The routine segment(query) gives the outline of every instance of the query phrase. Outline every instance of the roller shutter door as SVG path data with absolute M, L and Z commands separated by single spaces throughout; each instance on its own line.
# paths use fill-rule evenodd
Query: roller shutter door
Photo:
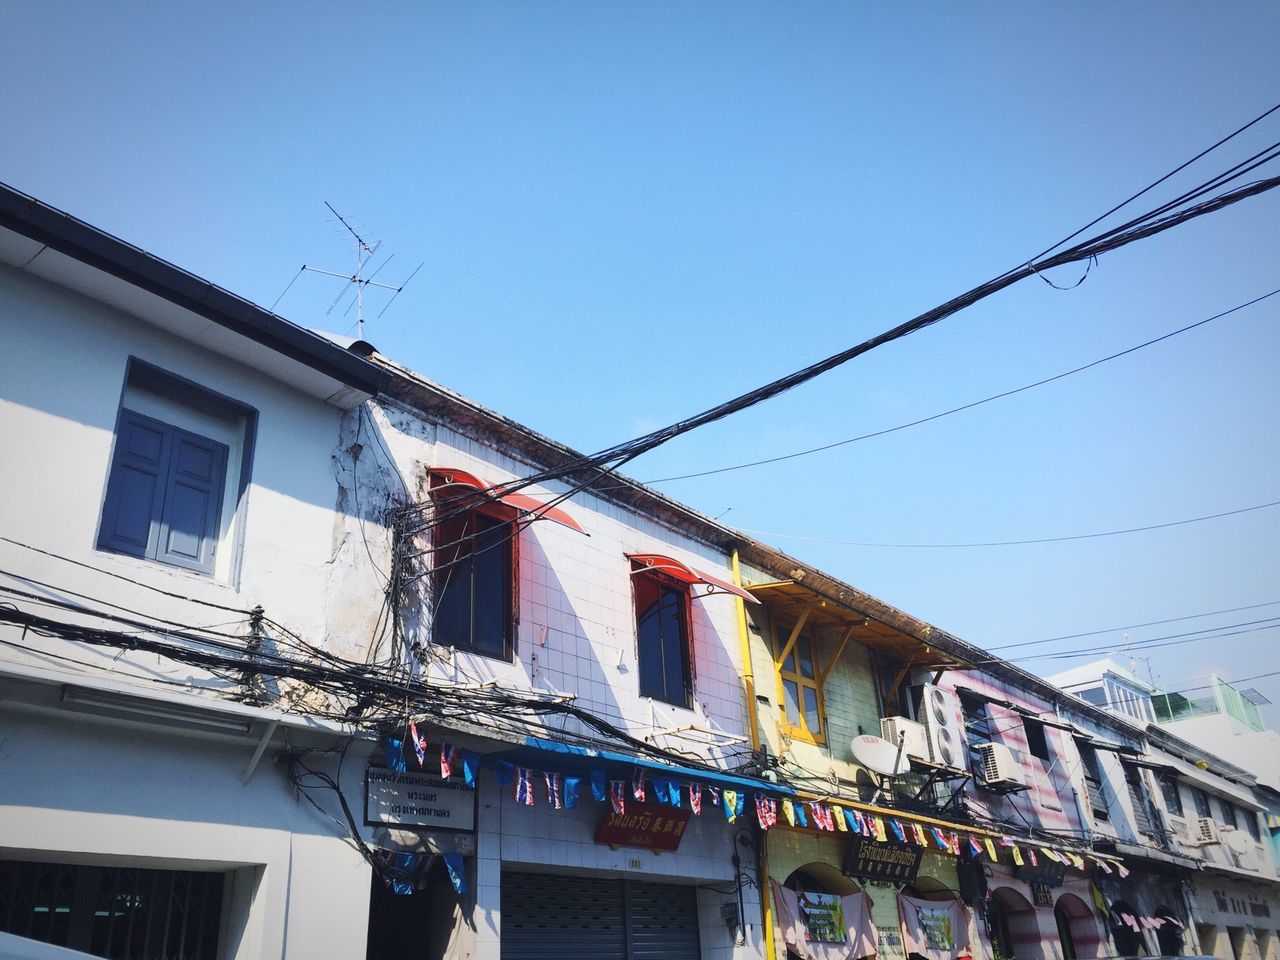
M 694 887 L 633 882 L 601 878 L 506 872 L 502 874 L 501 915 L 501 958 L 509 960 L 700 960 L 696 892 Z

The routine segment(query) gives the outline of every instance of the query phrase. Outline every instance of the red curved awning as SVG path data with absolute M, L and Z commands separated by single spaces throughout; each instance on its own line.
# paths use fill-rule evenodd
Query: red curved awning
M 723 592 L 733 594 L 753 603 L 759 603 L 759 600 L 746 590 L 727 581 L 694 569 L 673 558 L 663 555 L 647 553 L 627 553 L 627 558 L 641 565 L 641 569 L 651 569 L 662 573 L 688 584 L 701 583 L 712 588 L 711 592 Z
M 550 506 L 519 491 L 500 495 L 497 500 L 523 515 L 551 520 L 585 535 L 589 535 L 571 515 L 558 507 Z M 468 472 L 451 468 L 429 468 L 428 474 L 440 482 L 431 489 L 437 489 L 441 486 L 454 485 L 464 486 L 476 490 L 486 490 L 494 486 Z

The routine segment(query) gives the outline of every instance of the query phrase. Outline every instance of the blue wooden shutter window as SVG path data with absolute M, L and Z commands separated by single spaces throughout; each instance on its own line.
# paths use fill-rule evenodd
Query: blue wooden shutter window
M 213 571 L 220 521 L 228 451 L 226 445 L 127 410 L 122 409 L 98 545 L 106 549 L 206 573 Z

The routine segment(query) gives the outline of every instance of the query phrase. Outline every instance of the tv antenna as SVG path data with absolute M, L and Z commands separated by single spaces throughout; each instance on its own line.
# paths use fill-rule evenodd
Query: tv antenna
M 354 273 L 346 274 L 322 269 L 304 264 L 298 273 L 313 272 L 345 280 L 345 284 L 326 310 L 326 315 L 330 315 L 351 289 L 355 288 L 355 298 L 344 315 L 354 306 L 356 313 L 357 339 L 364 339 L 364 296 L 366 288 L 373 287 L 393 291 L 392 296 L 377 315 L 377 319 L 383 315 L 424 264 L 423 262 L 398 286 L 377 281 L 374 279 L 395 255 L 388 256 L 368 277 L 363 273 L 381 245 L 381 241 L 367 242 L 345 217 L 338 213 L 329 201 L 324 204 L 355 240 L 356 267 Z

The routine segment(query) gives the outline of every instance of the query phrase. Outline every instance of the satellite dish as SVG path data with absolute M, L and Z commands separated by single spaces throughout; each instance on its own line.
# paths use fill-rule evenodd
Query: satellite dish
M 904 774 L 910 770 L 910 761 L 903 750 L 900 754 L 899 746 L 889 741 L 873 735 L 861 735 L 851 740 L 851 751 L 854 758 L 861 765 L 879 774 L 890 776 L 896 776 Z
M 1242 830 L 1238 829 L 1222 831 L 1222 842 L 1234 853 L 1242 856 L 1252 852 L 1252 843 Z

